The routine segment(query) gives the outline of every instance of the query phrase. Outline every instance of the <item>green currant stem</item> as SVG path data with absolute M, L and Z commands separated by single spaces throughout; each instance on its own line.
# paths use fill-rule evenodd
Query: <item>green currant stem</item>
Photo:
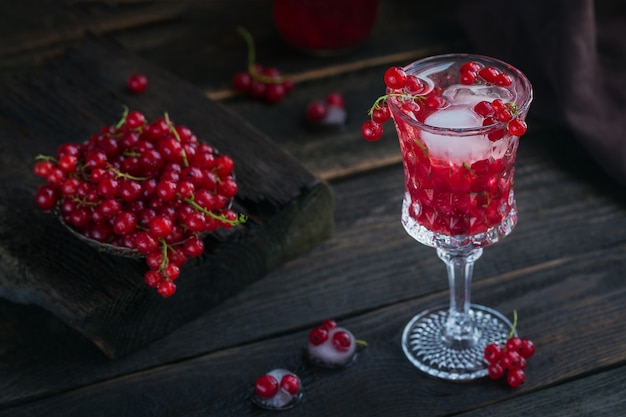
M 360 346 L 365 348 L 368 347 L 368 343 L 366 341 L 359 339 L 355 339 L 355 343 Z
M 369 110 L 367 114 L 371 116 L 373 111 L 377 108 L 380 108 L 387 99 L 391 97 L 396 97 L 406 99 L 413 99 L 413 100 L 417 99 L 421 101 L 425 100 L 424 96 L 419 95 L 415 95 L 396 93 L 391 93 L 378 97 L 371 108 Z
M 94 207 L 99 205 L 100 203 L 101 205 L 101 201 L 92 202 L 84 200 L 79 197 L 75 196 L 71 196 L 73 202 L 74 201 L 84 206 L 89 206 Z
M 124 109 L 123 112 L 122 116 L 118 123 L 116 124 L 115 129 L 119 129 L 120 128 L 125 124 L 129 111 L 129 110 L 128 106 L 124 105 L 123 108 Z
M 191 198 L 183 198 L 183 201 L 187 202 L 190 205 L 196 210 L 215 219 L 226 223 L 232 226 L 238 225 L 243 223 L 247 221 L 247 217 L 243 214 L 239 214 L 236 220 L 231 220 L 222 215 L 218 215 L 204 208 L 199 205 Z
M 278 84 L 284 82 L 285 77 L 277 76 L 273 76 L 275 77 L 265 75 L 258 72 L 255 65 L 256 61 L 256 53 L 254 40 L 252 36 L 248 30 L 241 26 L 237 26 L 237 30 L 242 36 L 246 42 L 247 46 L 248 54 L 247 61 L 248 71 L 251 76 L 256 80 L 266 83 L 272 84 L 273 83 Z
M 512 327 L 508 335 L 507 339 L 509 339 L 513 337 L 515 333 L 517 325 L 518 319 L 517 310 L 514 310 L 513 313 L 513 322 Z
M 167 255 L 168 245 L 164 239 L 159 237 L 159 241 L 161 245 L 162 260 L 160 265 L 159 266 L 159 271 L 163 271 L 168 264 L 169 260 Z
M 182 142 L 180 137 L 169 117 L 168 113 L 167 112 L 164 114 L 166 123 L 168 127 L 178 142 Z M 188 167 L 189 165 L 186 153 L 184 149 L 184 147 L 181 152 L 182 152 L 183 163 L 185 167 Z
M 111 165 L 109 163 L 108 168 L 115 174 L 117 178 L 121 178 L 139 181 L 144 181 L 148 179 L 147 177 L 137 177 L 120 171 Z
M 57 162 L 56 158 L 51 156 L 45 155 L 39 154 L 41 155 L 37 155 L 35 158 L 36 161 L 51 161 L 57 163 Z

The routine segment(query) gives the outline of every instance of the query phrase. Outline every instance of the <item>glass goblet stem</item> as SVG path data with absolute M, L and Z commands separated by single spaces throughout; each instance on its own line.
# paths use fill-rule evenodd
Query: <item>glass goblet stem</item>
M 455 343 L 471 343 L 480 337 L 470 314 L 470 307 L 471 285 L 474 263 L 482 254 L 482 248 L 463 247 L 465 248 L 446 249 L 438 248 L 437 253 L 440 258 L 446 264 L 449 283 L 450 295 L 450 302 L 449 313 L 444 330 L 444 337 L 447 343 L 451 345 Z

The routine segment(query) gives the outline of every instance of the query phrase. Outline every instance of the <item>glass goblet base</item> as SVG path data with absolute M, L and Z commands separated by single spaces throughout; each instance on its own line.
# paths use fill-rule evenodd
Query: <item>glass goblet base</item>
M 442 306 L 427 310 L 417 315 L 406 325 L 402 337 L 402 346 L 406 356 L 420 370 L 432 376 L 453 381 L 468 381 L 487 376 L 487 365 L 483 355 L 486 345 L 490 343 L 505 343 L 512 327 L 512 323 L 504 316 L 498 312 L 487 307 L 471 304 L 469 314 L 474 327 L 471 334 L 461 339 L 446 335 L 446 326 L 450 312 L 448 306 Z

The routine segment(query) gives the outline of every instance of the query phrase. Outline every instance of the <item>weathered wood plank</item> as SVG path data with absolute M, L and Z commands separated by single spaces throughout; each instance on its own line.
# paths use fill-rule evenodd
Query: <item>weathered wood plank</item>
M 295 371 L 302 377 L 306 398 L 296 411 L 299 416 L 344 415 L 348 416 L 393 414 L 398 416 L 421 415 L 444 416 L 506 400 L 572 380 L 580 380 L 579 384 L 586 385 L 587 374 L 598 369 L 623 364 L 626 357 L 626 324 L 621 313 L 626 294 L 626 284 L 619 279 L 626 269 L 623 245 L 574 257 L 565 262 L 525 272 L 491 277 L 475 283 L 475 300 L 494 307 L 510 315 L 513 308 L 520 310 L 519 330 L 536 342 L 538 350 L 527 366 L 528 381 L 521 388 L 513 390 L 488 379 L 468 384 L 457 384 L 430 378 L 413 368 L 404 357 L 399 344 L 402 328 L 411 315 L 447 298 L 444 290 L 344 319 L 340 322 L 369 344 L 352 367 L 337 372 L 316 368 L 306 363 L 303 354 L 307 333 L 304 329 L 247 345 L 226 349 L 185 361 L 125 376 L 1 411 L 0 415 L 27 416 L 45 413 L 51 416 L 80 416 L 96 410 L 102 415 L 235 416 L 259 415 L 259 411 L 247 399 L 255 378 L 273 367 L 284 367 Z M 544 397 L 544 408 L 555 408 L 561 404 L 561 397 Z M 596 269 L 596 258 L 601 255 L 607 262 L 607 268 Z M 349 410 L 341 398 L 354 398 L 358 395 L 361 401 L 351 401 Z
M 35 334 L 12 337 L 9 333 L 3 344 L 9 347 L 2 363 L 16 363 L 10 372 L 0 373 L 0 404 L 19 402 L 159 365 L 229 348 L 274 336 L 301 331 L 328 317 L 344 320 L 356 314 L 383 308 L 400 302 L 433 294 L 433 301 L 444 302 L 446 286 L 444 267 L 432 250 L 415 243 L 402 229 L 399 222 L 399 207 L 402 194 L 402 169 L 396 166 L 334 182 L 336 230 L 333 236 L 304 255 L 282 266 L 220 305 L 219 309 L 206 313 L 141 351 L 110 362 L 84 340 L 52 319 L 28 319 L 33 314 L 13 312 L 8 305 L 6 328 L 32 329 Z M 569 323 L 555 323 L 543 314 L 558 314 L 567 322 L 572 315 L 559 309 L 572 308 L 560 294 L 575 292 L 570 275 L 598 286 L 598 291 L 619 301 L 624 264 L 619 262 L 626 228 L 626 202 L 623 195 L 613 192 L 603 176 L 595 177 L 587 156 L 574 146 L 570 136 L 558 131 L 528 133 L 520 149 L 516 182 L 520 222 L 512 234 L 499 244 L 486 249 L 475 270 L 475 282 L 506 280 L 488 290 L 475 289 L 473 294 L 491 305 L 520 310 L 522 331 L 536 339 L 552 337 L 557 327 L 577 324 L 582 318 L 577 317 Z M 551 152 L 567 146 L 570 151 L 559 160 L 552 157 Z M 533 306 L 534 298 L 544 298 L 549 295 L 555 298 L 546 305 Z M 575 170 L 580 164 L 590 167 L 583 173 Z M 581 256 L 587 259 L 568 267 L 572 261 Z M 604 258 L 604 250 L 617 259 Z M 598 259 L 603 259 L 603 268 L 597 269 Z M 32 356 L 45 359 L 33 362 Z M 427 305 L 421 300 L 417 308 Z M 545 327 L 537 327 L 546 319 Z
M 623 395 L 626 384 L 626 367 L 622 366 L 615 369 L 605 370 L 590 376 L 561 384 L 541 391 L 517 397 L 493 406 L 458 415 L 462 417 L 490 417 L 510 415 L 539 415 L 549 417 L 568 417 L 572 416 L 589 417 L 610 417 L 622 415 L 626 407 L 626 400 Z
M 70 50 L 63 58 L 30 73 L 6 77 L 0 85 L 3 114 L 4 151 L 0 157 L 3 182 L 0 195 L 2 218 L 0 276 L 3 296 L 15 301 L 36 303 L 53 312 L 93 341 L 109 356 L 117 356 L 130 352 L 163 335 L 223 300 L 285 261 L 294 257 L 329 236 L 332 230 L 332 196 L 328 185 L 307 171 L 293 158 L 236 115 L 204 97 L 191 86 L 144 62 L 138 61 L 112 44 L 92 39 L 77 49 Z M 84 141 L 106 124 L 114 124 L 119 117 L 123 104 L 142 111 L 152 120 L 167 111 L 174 122 L 190 126 L 198 136 L 235 160 L 239 191 L 234 208 L 250 216 L 247 224 L 229 231 L 216 233 L 206 239 L 207 256 L 185 265 L 176 296 L 166 302 L 142 282 L 143 262 L 101 254 L 73 239 L 51 216 L 37 211 L 31 198 L 39 182 L 30 171 L 36 154 L 53 154 L 60 143 Z M 131 96 L 125 89 L 125 79 L 134 67 L 150 75 L 153 88 L 142 96 Z

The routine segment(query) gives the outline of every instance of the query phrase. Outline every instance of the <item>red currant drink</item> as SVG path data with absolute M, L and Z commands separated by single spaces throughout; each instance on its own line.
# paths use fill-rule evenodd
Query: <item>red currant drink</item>
M 403 348 L 408 358 L 420 369 L 432 375 L 451 380 L 471 380 L 488 374 L 482 353 L 487 343 L 504 343 L 511 328 L 509 320 L 497 312 L 486 307 L 470 304 L 470 287 L 473 264 L 482 255 L 482 248 L 495 243 L 509 234 L 517 222 L 517 213 L 514 195 L 514 167 L 519 138 L 526 128 L 524 120 L 532 98 L 531 85 L 522 73 L 508 64 L 488 57 L 459 54 L 432 57 L 417 61 L 404 68 L 408 81 L 403 88 L 387 88 L 387 101 L 399 138 L 403 159 L 405 186 L 401 221 L 408 234 L 421 243 L 436 248 L 440 258 L 446 263 L 450 285 L 450 305 L 424 312 L 413 318 L 404 331 Z

